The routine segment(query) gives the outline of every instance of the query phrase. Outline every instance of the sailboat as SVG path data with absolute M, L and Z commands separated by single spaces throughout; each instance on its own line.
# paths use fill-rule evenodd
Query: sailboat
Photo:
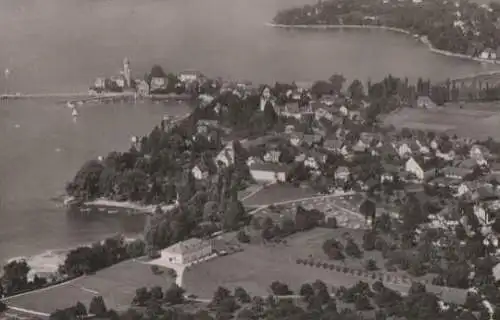
M 73 106 L 72 111 L 72 115 L 75 119 L 78 115 L 78 112 L 75 106 L 74 108 Z

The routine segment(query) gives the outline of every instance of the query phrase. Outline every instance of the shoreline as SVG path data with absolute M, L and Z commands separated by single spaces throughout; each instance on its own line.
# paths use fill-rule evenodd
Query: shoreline
M 500 65 L 500 60 L 496 60 L 484 59 L 444 50 L 441 50 L 434 47 L 427 38 L 427 36 L 421 36 L 413 34 L 406 30 L 394 27 L 371 25 L 293 25 L 277 24 L 270 22 L 265 24 L 270 27 L 288 29 L 378 29 L 401 33 L 418 38 L 419 42 L 425 44 L 431 52 L 450 57 L 465 59 L 482 63 L 486 63 L 496 65 Z M 464 77 L 464 79 L 483 75 L 487 75 L 490 73 L 495 74 L 499 74 L 500 70 L 496 71 L 490 71 L 489 73 L 483 74 L 471 75 Z

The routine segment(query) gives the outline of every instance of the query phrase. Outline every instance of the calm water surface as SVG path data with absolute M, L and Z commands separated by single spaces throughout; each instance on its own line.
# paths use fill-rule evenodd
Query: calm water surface
M 400 76 L 440 79 L 488 70 L 494 66 L 440 56 L 429 52 L 426 47 L 403 35 L 377 30 L 290 31 L 270 28 L 264 25 L 279 9 L 306 3 L 307 0 L 86 0 L 1 0 L 0 5 L 0 70 L 11 69 L 10 79 L 0 78 L 0 92 L 74 92 L 86 90 L 95 76 L 116 74 L 125 55 L 130 58 L 134 75 L 141 77 L 153 63 L 161 63 L 166 70 L 199 69 L 211 76 L 250 80 L 259 83 L 276 81 L 309 80 L 327 78 L 335 72 L 341 72 L 349 79 L 376 80 L 389 73 Z M 87 106 L 82 109 L 77 123 L 73 123 L 69 111 L 55 101 L 19 101 L 0 104 L 0 260 L 13 256 L 30 255 L 52 248 L 62 248 L 99 239 L 106 235 L 122 231 L 134 233 L 141 224 L 122 218 L 70 218 L 48 199 L 62 192 L 65 184 L 84 161 L 112 150 L 122 150 L 128 147 L 130 135 L 147 133 L 166 113 L 185 113 L 187 108 L 148 104 Z

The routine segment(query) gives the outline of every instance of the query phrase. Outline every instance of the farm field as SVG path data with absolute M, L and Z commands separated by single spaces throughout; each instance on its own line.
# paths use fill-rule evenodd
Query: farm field
M 166 272 L 159 275 L 154 275 L 151 270 L 151 266 L 134 260 L 129 260 L 100 271 L 93 275 L 89 275 L 64 284 L 6 299 L 5 301 L 8 305 L 44 313 L 50 313 L 58 309 L 62 309 L 74 305 L 78 300 L 88 307 L 93 296 L 100 295 L 103 297 L 107 307 L 117 310 L 122 310 L 128 308 L 135 294 L 136 289 L 144 286 L 149 287 L 157 285 L 165 289 L 169 287 L 175 280 L 168 276 Z
M 276 203 L 298 199 L 305 198 L 317 195 L 315 191 L 308 187 L 296 187 L 292 185 L 288 184 L 274 184 L 264 188 L 252 196 L 244 200 L 243 203 L 246 206 L 267 205 L 271 204 Z
M 450 134 L 455 134 L 465 137 L 470 137 L 476 139 L 485 139 L 490 136 L 495 139 L 500 139 L 500 129 L 497 124 L 500 122 L 500 105 L 493 103 L 464 103 L 462 109 L 456 104 L 448 104 L 444 107 L 440 107 L 433 109 L 404 108 L 387 116 L 384 121 L 386 125 L 394 125 L 397 129 L 405 128 L 413 129 L 428 130 Z

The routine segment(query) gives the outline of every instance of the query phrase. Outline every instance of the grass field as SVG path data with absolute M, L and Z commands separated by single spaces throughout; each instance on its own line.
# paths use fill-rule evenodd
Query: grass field
M 266 187 L 252 196 L 244 200 L 243 203 L 245 206 L 264 205 L 281 202 L 310 197 L 318 194 L 315 191 L 309 188 L 298 187 L 288 184 L 275 184 L 270 186 Z
M 166 272 L 160 275 L 154 275 L 151 270 L 151 266 L 137 261 L 129 260 L 100 271 L 93 275 L 86 276 L 69 283 L 42 291 L 29 293 L 21 296 L 11 298 L 6 300 L 6 304 L 16 307 L 47 313 L 73 305 L 78 301 L 82 302 L 88 307 L 93 296 L 98 295 L 102 295 L 108 308 L 112 308 L 116 310 L 126 309 L 130 304 L 135 294 L 136 289 L 144 286 L 149 287 L 158 285 L 165 289 L 169 287 L 174 281 Z
M 377 280 L 365 275 L 346 273 L 320 267 L 308 266 L 296 263 L 297 257 L 307 258 L 309 255 L 329 261 L 322 252 L 321 246 L 324 240 L 333 237 L 340 240 L 346 231 L 359 243 L 363 232 L 359 230 L 338 229 L 334 230 L 317 228 L 308 232 L 301 233 L 287 238 L 287 244 L 259 245 L 246 245 L 244 251 L 212 260 L 196 265 L 185 272 L 183 284 L 188 294 L 194 294 L 203 299 L 210 299 L 217 287 L 223 286 L 231 290 L 239 286 L 243 287 L 252 295 L 266 296 L 272 293 L 269 288 L 272 281 L 280 281 L 289 285 L 290 289 L 297 293 L 303 283 L 312 282 L 319 279 L 326 283 L 329 287 L 351 286 L 360 281 L 371 283 Z M 428 291 L 441 294 L 444 300 L 460 303 L 465 299 L 465 290 L 449 290 L 434 286 L 427 286 Z M 410 283 L 386 283 L 387 286 L 404 293 L 408 291 Z M 360 266 L 362 262 L 346 259 L 345 266 Z M 365 254 L 365 258 L 372 257 L 382 260 L 378 253 Z M 337 265 L 342 263 L 330 261 Z
M 500 108 L 497 103 L 464 103 L 460 109 L 458 105 L 448 104 L 446 107 L 431 109 L 404 108 L 387 116 L 384 122 L 388 125 L 393 125 L 397 128 L 405 128 L 427 130 L 439 132 L 444 132 L 477 139 L 485 139 L 490 136 L 496 139 L 500 139 L 500 129 L 498 125 L 500 118 L 499 112 Z

